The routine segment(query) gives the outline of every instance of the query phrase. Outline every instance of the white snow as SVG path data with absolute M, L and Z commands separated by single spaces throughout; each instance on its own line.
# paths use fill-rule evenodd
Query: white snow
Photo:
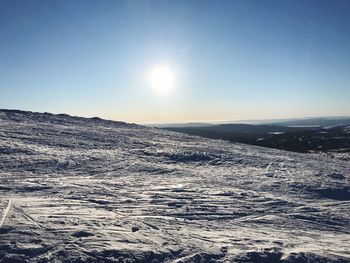
M 301 154 L 201 138 L 162 130 L 124 123 L 51 114 L 0 110 L 0 262 L 350 262 L 350 161 L 323 156 Z

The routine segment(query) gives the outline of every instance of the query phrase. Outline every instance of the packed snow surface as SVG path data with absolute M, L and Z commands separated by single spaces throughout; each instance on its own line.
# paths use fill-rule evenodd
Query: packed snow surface
M 276 262 L 350 262 L 350 162 L 321 156 L 294 153 L 208 139 L 126 123 L 43 113 L 0 110 L 0 262 Z

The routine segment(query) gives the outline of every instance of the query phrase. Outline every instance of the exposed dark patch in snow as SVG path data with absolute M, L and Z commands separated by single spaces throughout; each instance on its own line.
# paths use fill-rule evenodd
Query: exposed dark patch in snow
M 94 234 L 90 232 L 82 230 L 81 230 L 79 231 L 78 231 L 72 234 L 73 237 L 81 238 L 82 237 L 87 237 L 94 236 Z

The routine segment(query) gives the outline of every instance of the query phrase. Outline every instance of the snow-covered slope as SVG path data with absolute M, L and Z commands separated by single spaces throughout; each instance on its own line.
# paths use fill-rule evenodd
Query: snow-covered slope
M 256 147 L 196 137 L 119 122 L 106 121 L 96 118 L 90 119 L 59 115 L 0 110 L 0 262 L 350 262 L 350 162 Z

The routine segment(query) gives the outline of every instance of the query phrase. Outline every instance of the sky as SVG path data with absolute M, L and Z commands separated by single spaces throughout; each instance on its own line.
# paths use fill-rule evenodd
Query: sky
M 97 116 L 108 119 L 139 123 L 148 123 L 254 119 L 273 119 L 321 116 L 350 116 L 350 1 L 294 0 L 255 0 L 229 1 L 181 0 L 172 1 L 160 0 L 116 0 L 112 1 L 70 0 L 0 0 L 0 108 L 59 113 L 90 117 Z M 150 78 L 155 67 L 165 67 L 172 75 L 172 88 L 166 92 L 161 92 L 153 87 Z

